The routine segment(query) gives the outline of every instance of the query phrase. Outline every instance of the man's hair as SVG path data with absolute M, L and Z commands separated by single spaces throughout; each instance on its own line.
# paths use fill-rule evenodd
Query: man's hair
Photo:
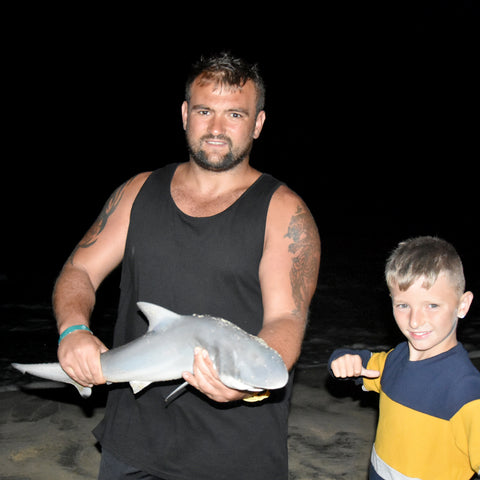
M 435 237 L 423 236 L 406 240 L 400 243 L 390 256 L 385 266 L 385 276 L 387 284 L 390 289 L 395 285 L 403 292 L 422 276 L 424 280 L 423 287 L 429 289 L 435 282 L 441 273 L 446 274 L 459 295 L 462 295 L 465 289 L 465 279 L 461 259 L 453 246 L 445 240 Z
M 253 81 L 256 91 L 256 114 L 263 110 L 265 101 L 265 87 L 264 82 L 259 72 L 257 64 L 251 64 L 240 58 L 234 56 L 227 51 L 207 57 L 202 56 L 197 62 L 193 64 L 190 74 L 187 79 L 185 91 L 185 99 L 189 104 L 191 97 L 191 88 L 195 80 L 202 82 L 213 82 L 220 86 L 236 89 L 243 87 L 248 80 Z

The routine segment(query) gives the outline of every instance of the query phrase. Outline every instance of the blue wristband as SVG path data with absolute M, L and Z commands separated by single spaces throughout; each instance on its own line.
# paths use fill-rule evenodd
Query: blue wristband
M 75 326 L 68 327 L 59 337 L 58 344 L 68 335 L 73 332 L 77 330 L 84 330 L 89 332 L 92 334 L 94 333 L 85 325 L 73 325 Z

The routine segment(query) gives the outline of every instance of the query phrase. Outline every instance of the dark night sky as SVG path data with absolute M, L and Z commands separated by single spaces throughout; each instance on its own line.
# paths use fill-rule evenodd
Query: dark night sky
M 479 8 L 472 2 L 434 2 L 406 7 L 363 6 L 361 2 L 286 12 L 251 12 L 249 18 L 206 9 L 188 17 L 146 10 L 78 11 L 20 11 L 8 14 L 7 53 L 4 63 L 6 114 L 6 147 L 3 153 L 3 221 L 0 273 L 16 281 L 43 278 L 47 286 L 76 243 L 95 218 L 107 197 L 118 185 L 137 172 L 154 169 L 168 162 L 187 160 L 180 117 L 184 80 L 190 64 L 200 53 L 227 48 L 260 63 L 267 85 L 267 119 L 262 136 L 255 144 L 251 159 L 253 165 L 282 179 L 306 200 L 316 217 L 325 245 L 335 249 L 336 239 L 368 238 L 371 251 L 393 247 L 395 242 L 415 234 L 438 234 L 448 238 L 480 266 L 473 247 L 478 214 L 474 160 L 478 160 L 478 80 L 473 65 L 479 61 L 475 43 Z

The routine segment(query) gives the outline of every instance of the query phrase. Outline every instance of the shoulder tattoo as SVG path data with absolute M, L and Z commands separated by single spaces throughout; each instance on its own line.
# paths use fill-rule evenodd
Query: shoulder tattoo
M 135 177 L 133 177 L 115 190 L 106 202 L 98 217 L 77 246 L 70 257 L 70 261 L 72 261 L 74 254 L 80 248 L 87 248 L 91 246 L 95 243 L 106 226 L 110 217 L 116 210 L 124 194 L 126 187 L 133 181 Z
M 319 249 L 319 237 L 317 228 L 309 211 L 305 208 L 299 205 L 295 213 L 291 218 L 288 230 L 284 237 L 293 240 L 289 245 L 288 250 L 292 255 L 292 266 L 290 272 L 290 279 L 293 297 L 296 307 L 294 313 L 299 314 L 307 308 L 310 300 L 312 287 L 316 284 L 318 273 L 319 258 L 320 254 Z

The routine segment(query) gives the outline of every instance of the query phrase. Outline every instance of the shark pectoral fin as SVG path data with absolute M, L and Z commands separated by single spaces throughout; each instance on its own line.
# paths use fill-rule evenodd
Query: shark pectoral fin
M 134 394 L 136 394 L 148 386 L 153 382 L 149 381 L 131 381 L 129 383 L 132 389 Z
M 90 387 L 85 387 L 77 383 L 72 381 L 72 385 L 74 385 L 78 391 L 82 398 L 88 398 L 91 396 L 92 390 Z
M 186 387 L 188 386 L 188 382 L 185 382 L 171 392 L 165 399 L 165 403 L 167 403 L 171 400 L 172 400 L 175 395 Z

